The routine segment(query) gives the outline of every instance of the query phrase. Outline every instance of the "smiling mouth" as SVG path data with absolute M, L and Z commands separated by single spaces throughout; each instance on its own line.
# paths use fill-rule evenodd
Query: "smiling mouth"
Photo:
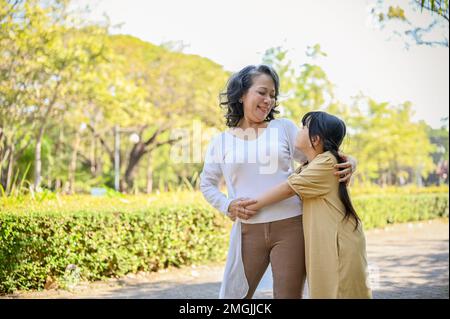
M 269 109 L 264 107 L 258 106 L 257 107 L 257 108 L 266 113 L 270 110 Z

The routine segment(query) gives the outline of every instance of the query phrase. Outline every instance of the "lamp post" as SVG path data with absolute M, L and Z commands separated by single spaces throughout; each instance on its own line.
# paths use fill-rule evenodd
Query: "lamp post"
M 119 191 L 120 187 L 120 133 L 132 133 L 129 138 L 131 142 L 135 144 L 139 142 L 140 138 L 138 134 L 135 133 L 135 129 L 133 128 L 120 128 L 120 126 L 115 124 L 114 129 L 114 168 L 115 172 L 114 185 L 116 191 Z

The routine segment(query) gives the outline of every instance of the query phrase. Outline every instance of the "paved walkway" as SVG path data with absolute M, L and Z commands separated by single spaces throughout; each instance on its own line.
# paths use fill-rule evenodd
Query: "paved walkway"
M 368 258 L 374 297 L 383 299 L 390 298 L 410 299 L 415 298 L 449 298 L 449 227 L 448 220 L 435 220 L 423 222 L 400 224 L 382 229 L 371 230 L 366 232 Z M 156 273 L 132 275 L 120 279 L 116 279 L 100 282 L 80 284 L 71 291 L 51 290 L 41 292 L 21 293 L 2 297 L 11 298 L 159 298 L 189 298 L 217 298 L 224 267 L 222 263 L 165 270 Z M 265 275 L 255 295 L 257 299 L 272 298 L 271 285 L 271 275 L 269 270 Z M 307 290 L 304 295 L 307 299 Z

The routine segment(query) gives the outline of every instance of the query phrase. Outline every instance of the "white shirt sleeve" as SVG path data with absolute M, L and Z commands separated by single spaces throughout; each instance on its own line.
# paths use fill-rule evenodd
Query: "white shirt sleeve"
M 288 138 L 289 148 L 291 158 L 293 158 L 296 162 L 301 163 L 305 162 L 307 159 L 305 155 L 299 150 L 295 148 L 295 143 L 299 129 L 298 128 L 291 120 L 287 119 L 282 119 L 283 121 L 283 125 L 287 134 Z
M 212 141 L 209 146 L 205 157 L 204 166 L 200 176 L 200 189 L 204 197 L 211 205 L 224 214 L 228 214 L 228 207 L 233 199 L 228 198 L 225 194 L 220 191 L 218 186 L 220 181 L 223 176 L 221 156 L 221 148 L 219 143 L 221 135 Z

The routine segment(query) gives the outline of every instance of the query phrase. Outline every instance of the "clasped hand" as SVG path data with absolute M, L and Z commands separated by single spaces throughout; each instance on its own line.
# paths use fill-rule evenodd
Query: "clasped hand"
M 239 198 L 232 201 L 229 206 L 227 215 L 233 222 L 238 218 L 242 220 L 248 220 L 259 212 L 252 205 L 256 204 L 258 200 L 247 198 Z M 336 171 L 334 174 L 339 178 L 339 182 L 345 183 L 347 186 L 349 183 L 354 170 L 354 162 L 353 158 L 352 161 L 347 157 L 342 154 L 340 154 L 346 162 L 335 165 Z
M 257 203 L 257 201 L 256 200 L 247 198 L 239 198 L 237 199 L 232 201 L 229 206 L 227 216 L 233 221 L 235 221 L 237 217 L 238 218 L 244 220 L 246 220 L 254 216 L 259 211 L 249 209 L 246 207 Z

